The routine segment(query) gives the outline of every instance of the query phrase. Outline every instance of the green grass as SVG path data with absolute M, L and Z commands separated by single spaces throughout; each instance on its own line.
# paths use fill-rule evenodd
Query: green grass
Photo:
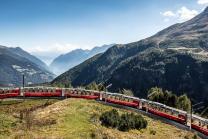
M 133 139 L 131 138 L 154 139 L 170 139 L 168 138 L 181 139 L 186 136 L 192 138 L 194 134 L 187 131 L 180 130 L 175 127 L 150 118 L 145 116 L 143 117 L 148 121 L 148 125 L 147 129 L 137 130 L 131 130 L 128 132 L 122 132 L 118 130 L 104 127 L 100 125 L 99 117 L 103 112 L 108 111 L 113 109 L 113 107 L 108 106 L 92 101 L 80 99 L 68 99 L 63 101 L 51 100 L 55 103 L 45 108 L 39 109 L 33 112 L 33 123 L 31 129 L 25 130 L 25 122 L 20 123 L 18 118 L 15 118 L 14 114 L 25 108 L 29 108 L 43 104 L 47 101 L 45 100 L 27 100 L 21 103 L 9 105 L 0 105 L 0 110 L 4 110 L 0 115 L 5 113 L 6 117 L 1 118 L 6 120 L 4 124 L 0 123 L 0 127 L 3 127 L 4 131 L 0 133 L 0 138 L 18 138 L 22 139 L 35 138 L 62 138 L 77 139 L 96 138 L 100 139 L 105 138 L 121 139 L 126 138 Z M 131 111 L 115 108 L 121 113 L 126 113 Z M 57 122 L 51 123 L 47 121 L 51 119 L 55 120 Z M 8 112 L 8 109 L 11 109 L 12 108 L 13 112 Z
M 12 133 L 20 128 L 22 123 L 21 123 L 19 118 L 17 118 L 22 110 L 29 109 L 33 107 L 39 106 L 45 104 L 45 102 L 48 100 L 16 100 L 10 99 L 12 100 L 2 100 L 0 103 L 0 138 L 4 139 L 11 135 L 12 135 Z M 58 100 L 49 100 L 55 103 Z

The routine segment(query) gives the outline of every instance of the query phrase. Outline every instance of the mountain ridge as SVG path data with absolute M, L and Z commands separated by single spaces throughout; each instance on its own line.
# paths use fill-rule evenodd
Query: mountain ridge
M 60 74 L 77 65 L 81 63 L 87 59 L 99 53 L 101 53 L 105 51 L 114 44 L 109 44 L 111 45 L 104 45 L 99 47 L 95 47 L 90 50 L 86 49 L 87 50 L 80 49 L 76 49 L 69 52 L 65 54 L 59 55 L 61 56 L 56 57 L 50 65 L 50 67 L 54 73 L 59 74 Z
M 21 49 L 20 47 L 13 48 L 4 46 L 1 46 L 0 49 L 0 68 L 1 66 L 0 73 L 0 84 L 3 86 L 20 86 L 22 83 L 22 77 L 23 73 L 25 76 L 25 80 L 27 86 L 27 84 L 38 83 L 42 83 L 47 81 L 51 81 L 54 77 L 54 73 L 53 75 L 50 71 L 48 71 L 43 62 L 34 56 Z
M 206 10 L 190 20 L 183 23 L 179 23 L 171 26 L 163 30 L 148 38 L 132 43 L 114 45 L 105 52 L 101 54 L 89 59 L 59 76 L 52 81 L 52 83 L 67 82 L 71 82 L 73 86 L 83 86 L 94 82 L 108 84 L 112 83 L 112 86 L 108 89 L 111 91 L 118 91 L 123 88 L 132 89 L 137 97 L 146 97 L 147 90 L 156 86 L 175 92 L 180 95 L 184 92 L 197 101 L 208 100 L 207 94 L 208 90 L 208 60 L 208 40 L 208 7 Z M 199 91 L 201 95 L 197 95 Z
M 40 68 L 44 70 L 48 70 L 49 72 L 49 69 L 47 65 L 42 61 L 36 57 L 27 52 L 21 48 L 19 47 L 10 47 L 9 49 L 16 54 L 20 56 L 24 57 L 37 64 Z

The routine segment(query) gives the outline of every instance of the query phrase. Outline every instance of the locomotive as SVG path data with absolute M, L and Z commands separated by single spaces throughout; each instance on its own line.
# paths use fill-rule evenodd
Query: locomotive
M 44 87 L 25 87 L 23 88 L 0 88 L 0 99 L 12 98 L 16 98 L 45 97 L 54 97 L 75 98 L 92 99 L 101 101 L 106 102 L 111 104 L 115 104 L 129 107 L 150 113 L 176 122 L 190 127 L 203 134 L 208 137 L 208 119 L 203 118 L 196 115 L 193 115 L 189 114 L 185 111 L 170 107 L 160 103 L 151 101 L 148 100 L 135 97 L 127 96 L 122 94 L 106 92 L 103 91 L 87 90 L 79 88 L 66 88 Z

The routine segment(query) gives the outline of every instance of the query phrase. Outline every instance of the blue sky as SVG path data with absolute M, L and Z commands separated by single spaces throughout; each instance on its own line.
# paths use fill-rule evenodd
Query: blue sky
M 0 31 L 1 29 L 0 38 L 0 44 L 11 47 L 16 47 L 18 46 L 30 52 L 48 63 L 55 57 L 60 54 L 78 48 L 89 49 L 95 46 L 99 46 L 104 44 L 119 43 L 128 43 L 142 39 L 152 35 L 162 29 L 176 23 L 186 21 L 202 11 L 208 4 L 208 0 L 0 0 Z

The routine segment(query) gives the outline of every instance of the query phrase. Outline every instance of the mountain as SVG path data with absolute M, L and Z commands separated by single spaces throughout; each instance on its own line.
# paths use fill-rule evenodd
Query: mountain
M 50 81 L 54 78 L 54 74 L 47 70 L 47 66 L 40 60 L 35 57 L 36 56 L 31 55 L 25 51 L 18 47 L 16 48 L 11 48 L 3 46 L 0 46 L 0 82 L 1 86 L 7 86 L 9 85 L 18 86 L 22 84 L 22 76 L 24 73 L 25 77 L 25 83 L 27 84 L 36 83 L 40 83 L 48 81 Z
M 43 70 L 49 70 L 49 67 L 43 62 L 39 59 L 27 52 L 23 50 L 19 47 L 15 47 L 15 48 L 12 47 L 8 49 L 10 50 L 10 51 L 20 56 L 23 56 L 34 63 L 38 65 L 37 66 Z
M 94 47 L 93 49 L 89 50 L 77 49 L 65 54 L 61 55 L 54 59 L 52 63 L 50 64 L 50 68 L 54 73 L 58 75 L 62 73 L 79 64 L 91 57 L 99 53 L 102 53 L 106 51 L 106 50 L 112 46 L 112 44 L 110 45 L 104 45 L 100 47 Z
M 51 83 L 58 83 L 71 82 L 73 86 L 81 86 L 86 85 L 94 81 L 98 83 L 103 83 L 106 85 L 112 83 L 112 86 L 108 89 L 111 91 L 117 91 L 122 88 L 131 89 L 134 91 L 134 95 L 141 97 L 147 97 L 147 90 L 156 86 L 172 91 L 179 95 L 185 93 L 186 93 L 195 101 L 208 101 L 208 7 L 203 12 L 192 19 L 183 23 L 173 25 L 165 29 L 150 37 L 137 42 L 115 45 L 102 54 L 99 54 L 89 59 L 59 76 Z

